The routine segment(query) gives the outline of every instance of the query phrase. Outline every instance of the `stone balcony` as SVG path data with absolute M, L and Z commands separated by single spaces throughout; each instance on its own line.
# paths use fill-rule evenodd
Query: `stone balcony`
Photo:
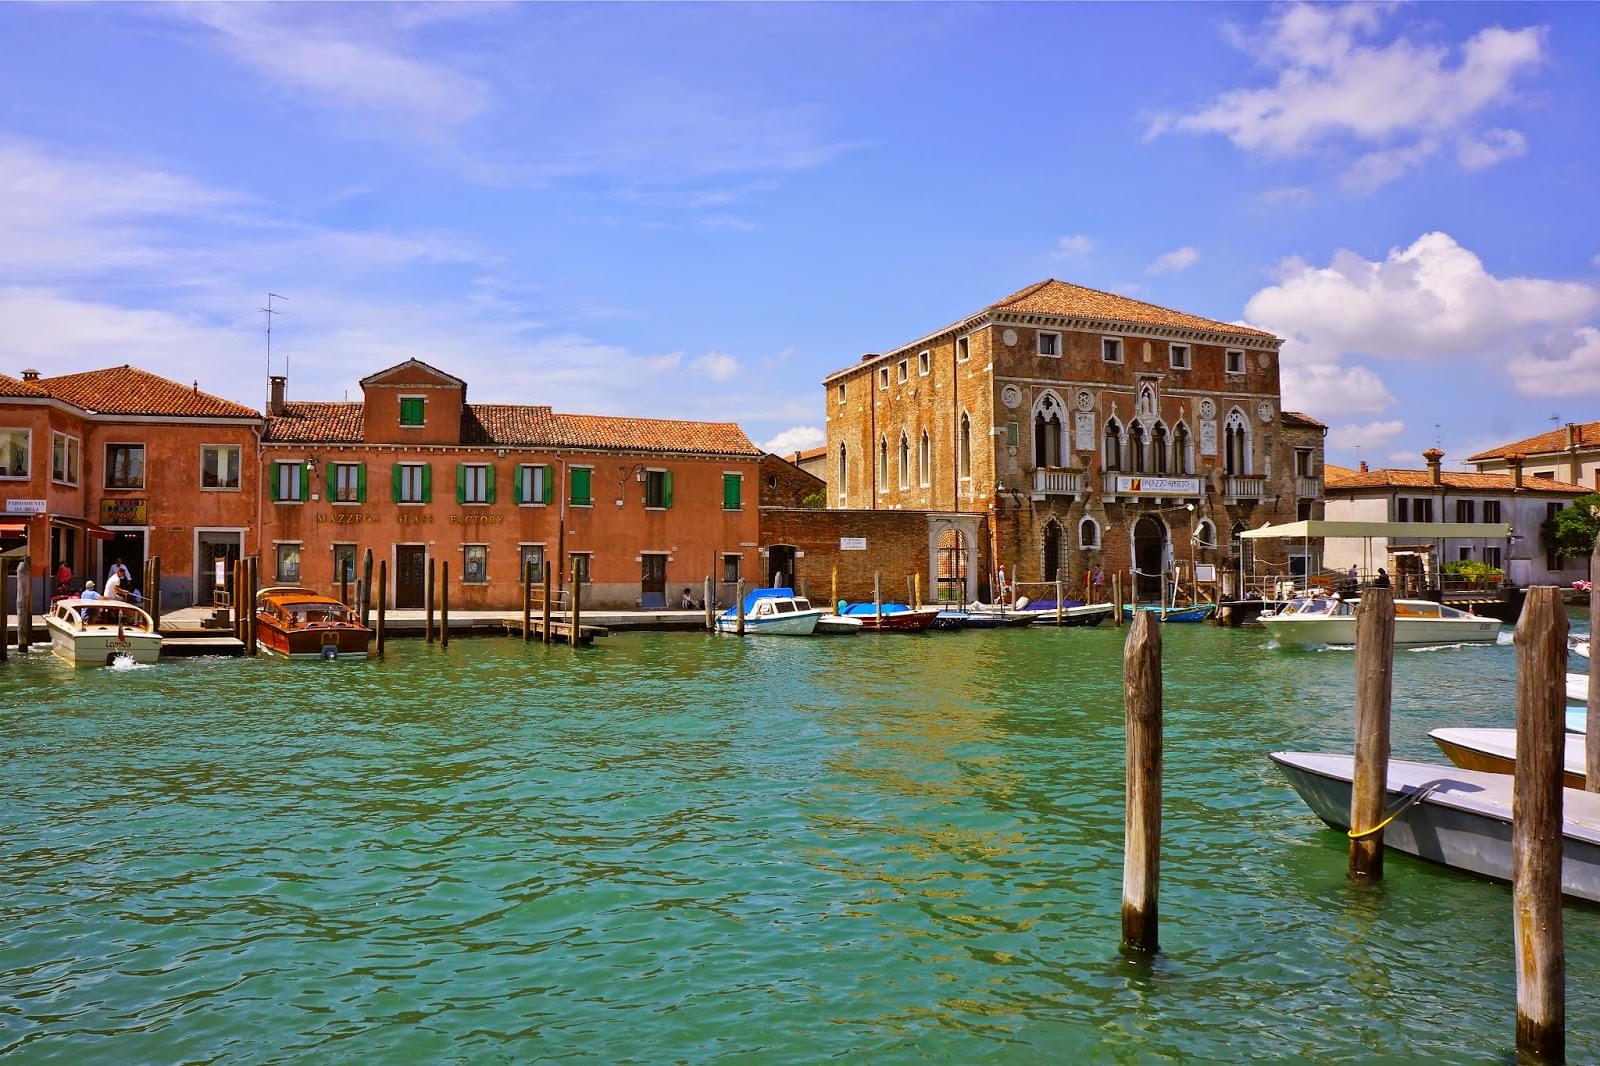
M 1297 499 L 1305 500 L 1319 498 L 1321 494 L 1322 482 L 1321 478 L 1305 476 L 1296 476 L 1296 489 Z
M 1225 480 L 1224 495 L 1230 499 L 1243 500 L 1259 500 L 1265 497 L 1266 478 L 1257 476 L 1227 476 Z
M 1034 472 L 1034 483 L 1033 490 L 1035 494 L 1054 495 L 1079 495 L 1083 490 L 1083 476 L 1082 472 L 1053 468 L 1036 468 Z

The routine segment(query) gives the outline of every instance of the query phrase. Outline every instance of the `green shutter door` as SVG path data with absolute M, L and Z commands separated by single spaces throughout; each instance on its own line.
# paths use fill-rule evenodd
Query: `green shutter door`
M 367 499 L 367 471 L 365 462 L 357 465 L 357 503 L 365 503 Z
M 273 502 L 280 502 L 279 489 L 279 469 L 281 464 L 273 461 L 270 465 L 270 497 Z
M 573 468 L 570 474 L 570 502 L 574 504 L 590 504 L 590 487 L 591 471 L 587 469 Z
M 422 476 L 422 502 L 426 503 L 431 502 L 431 463 L 427 464 L 422 464 L 421 470 Z
M 492 463 L 486 466 L 485 473 L 485 498 L 487 503 L 492 504 L 495 502 L 495 479 L 496 467 Z
M 738 480 L 733 476 L 724 474 L 724 495 L 723 506 L 725 510 L 739 510 L 738 490 L 739 486 Z
M 515 468 L 514 487 L 514 501 L 519 505 L 526 501 L 524 499 L 523 480 L 526 475 L 524 474 L 525 467 L 520 465 Z
M 328 463 L 325 467 L 324 501 L 331 502 L 337 499 L 337 466 L 333 463 Z
M 465 502 L 465 493 L 466 465 L 458 463 L 456 471 L 456 502 L 459 504 Z
M 549 504 L 553 502 L 554 480 L 554 465 L 543 466 L 542 503 Z
M 310 474 L 315 467 L 309 461 L 301 464 L 299 488 L 299 498 L 301 502 L 305 502 L 309 500 L 309 482 Z
M 664 472 L 664 507 L 670 509 L 673 505 L 673 475 L 671 471 Z

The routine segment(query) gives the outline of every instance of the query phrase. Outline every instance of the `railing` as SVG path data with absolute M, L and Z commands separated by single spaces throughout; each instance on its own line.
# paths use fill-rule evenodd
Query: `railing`
M 1296 493 L 1299 500 L 1320 498 L 1322 482 L 1320 478 L 1305 476 L 1296 476 Z
M 1035 493 L 1070 495 L 1077 495 L 1083 491 L 1083 476 L 1081 472 L 1049 468 L 1039 468 L 1034 471 L 1034 489 Z
M 1262 499 L 1265 494 L 1265 477 L 1228 476 L 1225 480 L 1225 496 L 1236 499 Z

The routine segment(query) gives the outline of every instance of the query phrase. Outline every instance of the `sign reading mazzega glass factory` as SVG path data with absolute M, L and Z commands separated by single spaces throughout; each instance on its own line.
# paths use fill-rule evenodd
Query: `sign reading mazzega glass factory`
M 1133 476 L 1118 476 L 1116 480 L 1116 489 L 1117 493 L 1169 496 L 1181 496 L 1200 495 L 1200 478 L 1151 477 L 1135 475 Z

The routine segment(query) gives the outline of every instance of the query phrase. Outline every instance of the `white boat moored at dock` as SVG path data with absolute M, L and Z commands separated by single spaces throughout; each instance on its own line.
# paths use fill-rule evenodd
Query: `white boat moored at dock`
M 744 603 L 744 634 L 749 635 L 765 634 L 782 635 L 810 635 L 815 631 L 818 621 L 828 612 L 823 608 L 813 607 L 807 599 L 795 595 L 791 588 L 763 588 L 747 592 Z M 719 632 L 733 634 L 739 631 L 737 608 L 729 608 L 716 618 L 716 627 Z
M 162 642 L 150 615 L 136 605 L 118 600 L 73 598 L 56 601 L 44 619 L 50 633 L 52 650 L 57 656 L 76 666 L 109 666 L 120 658 L 127 658 L 138 664 L 154 664 L 159 658 Z
M 1291 601 L 1280 611 L 1263 613 L 1258 621 L 1280 645 L 1353 645 L 1355 641 L 1355 608 L 1359 599 L 1344 600 L 1335 595 L 1301 597 Z M 1498 619 L 1477 615 L 1430 600 L 1395 600 L 1394 642 L 1396 646 L 1496 642 L 1502 624 Z

